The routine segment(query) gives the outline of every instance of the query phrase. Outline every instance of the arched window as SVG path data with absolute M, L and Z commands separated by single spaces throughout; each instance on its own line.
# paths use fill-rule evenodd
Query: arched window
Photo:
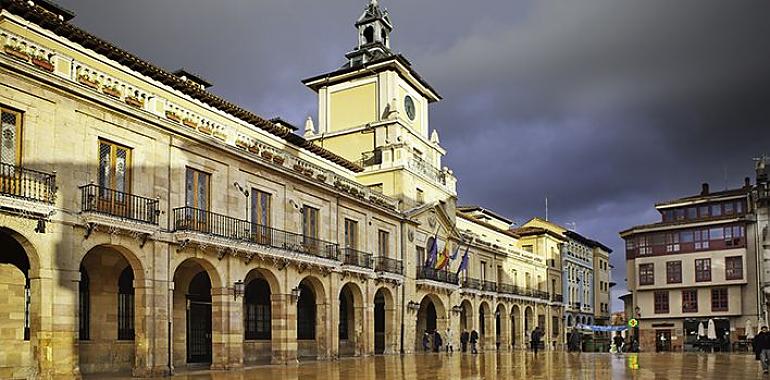
M 484 335 L 486 330 L 485 327 L 485 316 L 483 308 L 481 310 L 480 308 L 479 318 L 480 334 L 483 335 Z
M 249 282 L 246 288 L 244 300 L 245 318 L 244 326 L 245 330 L 245 339 L 250 340 L 266 340 L 271 339 L 271 312 L 270 289 L 269 285 L 266 280 L 258 278 Z
M 340 340 L 349 340 L 349 333 L 348 329 L 349 321 L 348 315 L 350 307 L 348 297 L 348 291 L 346 287 L 340 294 L 339 301 L 339 323 L 338 327 Z
M 371 26 L 367 26 L 369 27 L 366 27 L 363 33 L 365 42 L 367 44 L 374 42 L 374 28 Z
M 122 272 L 119 278 L 118 285 L 118 340 L 134 340 L 135 333 L 134 328 L 134 290 L 133 283 L 134 277 L 132 268 L 128 265 Z
M 382 44 L 387 46 L 387 33 L 385 29 L 382 29 L 381 32 L 381 38 Z
M 297 340 L 315 340 L 316 305 L 315 296 L 312 290 L 304 284 L 299 284 L 300 294 L 297 303 Z
M 86 341 L 90 339 L 90 281 L 85 269 L 81 264 L 80 269 L 79 298 L 79 340 Z

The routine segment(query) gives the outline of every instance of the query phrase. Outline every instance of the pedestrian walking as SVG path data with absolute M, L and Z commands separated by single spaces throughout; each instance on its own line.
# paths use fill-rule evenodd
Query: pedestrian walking
M 613 342 L 615 346 L 615 352 L 619 354 L 623 352 L 624 345 L 624 340 L 620 332 L 617 332 L 613 339 Z
M 461 345 L 461 349 L 463 353 L 468 351 L 467 350 L 467 345 L 469 341 L 469 335 L 470 335 L 467 330 L 468 329 L 463 329 L 463 330 L 460 337 Z
M 530 341 L 532 350 L 536 355 L 538 352 L 540 343 L 542 336 L 542 331 L 539 326 L 532 331 L 530 337 Z
M 453 332 L 452 332 L 451 328 L 447 327 L 445 336 L 446 340 L 446 346 L 445 344 L 446 352 L 449 353 L 453 353 Z
M 477 344 L 479 337 L 478 333 L 475 329 L 471 331 L 470 335 L 470 339 L 472 354 L 477 354 L 478 352 L 477 348 Z
M 568 343 L 569 349 L 569 351 L 574 352 L 580 352 L 580 337 L 579 332 L 578 332 L 573 329 L 573 330 L 570 334 Z
M 760 333 L 755 336 L 753 342 L 753 347 L 755 355 L 756 360 L 760 360 L 764 374 L 768 374 L 770 362 L 770 333 L 767 326 L 762 326 Z
M 423 350 L 427 352 L 430 350 L 430 336 L 427 330 L 425 330 L 422 340 L 422 342 Z
M 440 352 L 443 343 L 442 338 L 439 332 L 438 331 L 434 331 L 433 342 L 433 346 L 434 352 Z

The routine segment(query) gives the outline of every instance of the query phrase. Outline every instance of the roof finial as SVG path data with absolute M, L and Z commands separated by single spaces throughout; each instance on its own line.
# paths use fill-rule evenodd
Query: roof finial
M 378 1 L 376 0 L 371 0 L 370 3 L 370 5 L 374 6 L 378 6 Z

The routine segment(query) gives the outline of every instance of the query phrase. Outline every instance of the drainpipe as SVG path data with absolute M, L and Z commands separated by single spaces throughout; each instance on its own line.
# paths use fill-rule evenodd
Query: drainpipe
M 400 353 L 404 355 L 404 340 L 405 318 L 405 287 L 406 289 L 405 282 L 401 284 L 401 294 L 402 298 L 401 309 L 401 318 L 400 341 Z M 404 275 L 406 278 L 406 255 L 405 257 L 406 249 L 406 243 L 405 239 L 406 231 L 406 227 L 405 223 L 401 223 L 401 250 L 402 268 L 404 271 Z
M 168 327 L 167 337 L 168 357 L 167 362 L 168 372 L 168 376 L 173 375 L 173 349 L 172 345 L 173 311 L 173 294 L 170 290 L 170 286 L 173 282 L 173 274 L 171 264 L 171 259 L 170 244 L 167 247 L 167 283 L 165 289 L 167 293 L 167 309 Z M 172 186 L 171 173 L 172 151 L 171 146 L 173 146 L 173 137 L 169 143 L 168 158 L 167 193 L 167 203 L 170 207 L 170 200 Z M 167 213 L 167 229 L 170 229 L 172 221 L 173 221 L 172 210 L 169 209 Z

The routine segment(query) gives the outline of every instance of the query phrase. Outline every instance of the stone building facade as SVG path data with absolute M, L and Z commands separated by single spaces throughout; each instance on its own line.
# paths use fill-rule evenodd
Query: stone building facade
M 456 178 L 440 164 L 445 151 L 428 125 L 428 105 L 441 99 L 401 56 L 389 51 L 390 19 L 376 2 L 369 3 L 357 24 L 359 45 L 344 68 L 303 82 L 319 93 L 319 132 L 310 119 L 302 137 L 283 120 L 267 120 L 205 90 L 211 85 L 195 73 L 166 71 L 70 24 L 73 14 L 46 1 L 0 0 L 0 110 L 2 114 L 0 160 L 0 345 L 14 349 L 0 354 L 0 377 L 76 378 L 86 373 L 130 372 L 137 376 L 164 375 L 189 366 L 231 369 L 259 363 L 290 364 L 301 358 L 330 359 L 345 356 L 415 352 L 425 330 L 449 331 L 457 348 L 461 328 L 483 330 L 483 348 L 505 350 L 524 346 L 534 325 L 544 327 L 547 337 L 560 335 L 563 308 L 554 288 L 548 288 L 546 256 L 516 249 L 518 235 L 509 231 L 505 219 L 481 210 L 456 207 Z M 461 272 L 459 254 L 440 271 L 424 264 L 434 240 L 443 253 L 466 252 L 473 264 Z M 482 261 L 491 268 L 479 273 Z

